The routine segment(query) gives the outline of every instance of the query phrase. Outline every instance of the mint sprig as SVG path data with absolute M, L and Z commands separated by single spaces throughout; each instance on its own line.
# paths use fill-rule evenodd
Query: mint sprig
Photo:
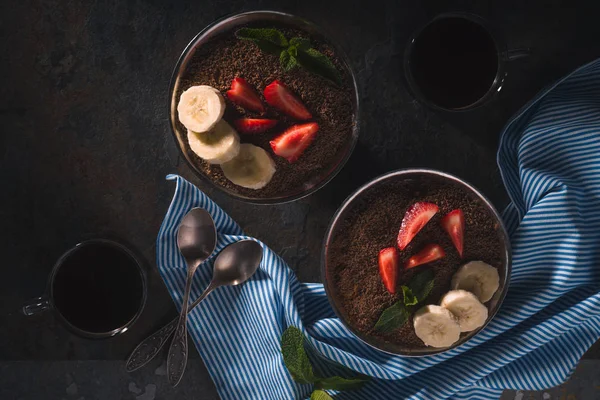
M 284 363 L 295 381 L 305 384 L 314 383 L 316 380 L 310 361 L 304 347 L 304 336 L 300 330 L 291 326 L 283 334 L 281 338 L 281 349 L 284 361 Z
M 375 325 L 375 329 L 381 332 L 389 332 L 402 326 L 407 322 L 414 307 L 425 300 L 430 293 L 434 285 L 434 271 L 429 269 L 422 272 L 414 276 L 407 285 L 401 287 L 403 294 L 403 299 L 395 303 L 383 311 L 379 319 Z
M 298 37 L 292 38 L 288 41 L 281 31 L 273 28 L 240 28 L 235 34 L 237 38 L 254 42 L 261 50 L 267 53 L 279 56 L 280 62 L 285 71 L 289 71 L 298 66 L 303 68 L 312 73 L 323 77 L 333 82 L 338 85 L 342 83 L 341 75 L 329 57 L 320 52 L 313 47 L 309 39 Z
M 314 390 L 311 395 L 310 400 L 333 400 L 333 398 L 326 392 L 322 390 Z
M 369 380 L 362 378 L 345 378 L 337 376 L 325 378 L 319 379 L 316 383 L 316 388 L 321 389 L 335 390 L 339 391 L 346 390 L 355 390 L 360 388 Z
M 284 363 L 290 374 L 296 382 L 304 384 L 315 384 L 315 388 L 323 390 L 315 390 L 319 396 L 328 395 L 323 389 L 332 390 L 353 390 L 361 388 L 369 380 L 365 377 L 345 378 L 337 376 L 322 378 L 315 375 L 312 366 L 305 348 L 305 340 L 304 336 L 300 330 L 294 326 L 290 326 L 284 332 L 281 338 L 281 349 Z M 317 399 L 327 399 L 327 397 L 317 397 Z

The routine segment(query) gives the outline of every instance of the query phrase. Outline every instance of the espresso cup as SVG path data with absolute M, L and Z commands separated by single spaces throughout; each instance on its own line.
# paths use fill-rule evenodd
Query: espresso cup
M 140 262 L 133 253 L 122 244 L 107 239 L 95 239 L 81 242 L 63 254 L 55 264 L 50 274 L 45 294 L 28 302 L 21 310 L 25 315 L 30 316 L 50 310 L 74 333 L 87 338 L 102 338 L 111 337 L 128 330 L 141 314 L 146 301 L 146 278 Z
M 446 13 L 437 16 L 412 35 L 406 49 L 404 62 L 406 79 L 410 90 L 417 99 L 433 108 L 446 111 L 467 111 L 482 105 L 491 99 L 502 89 L 506 75 L 506 63 L 530 55 L 530 49 L 515 49 L 509 50 L 498 34 L 494 33 L 490 25 L 483 18 L 467 13 Z

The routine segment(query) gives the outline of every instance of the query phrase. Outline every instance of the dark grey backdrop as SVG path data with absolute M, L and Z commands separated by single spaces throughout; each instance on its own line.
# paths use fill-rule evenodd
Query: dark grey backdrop
M 179 173 L 209 193 L 249 234 L 258 237 L 282 255 L 303 281 L 317 281 L 321 240 L 330 217 L 346 196 L 371 178 L 394 169 L 419 166 L 439 169 L 461 176 L 482 190 L 500 210 L 508 203 L 495 160 L 500 131 L 506 120 L 540 89 L 577 66 L 600 56 L 598 6 L 570 1 L 363 1 L 247 1 L 229 0 L 213 1 L 107 0 L 57 1 L 7 0 L 0 5 L 0 81 L 0 222 L 1 277 L 0 282 L 0 383 L 2 398 L 37 398 L 32 388 L 49 387 L 46 398 L 76 398 L 90 385 L 85 398 L 107 398 L 102 389 L 115 398 L 133 398 L 138 394 L 152 398 L 177 398 L 185 392 L 199 398 L 216 398 L 215 390 L 200 360 L 194 361 L 177 392 L 167 389 L 158 363 L 145 372 L 160 381 L 158 393 L 127 386 L 135 379 L 142 379 L 144 372 L 129 376 L 123 372 L 121 362 L 138 341 L 176 313 L 153 265 L 156 235 L 174 187 L 163 179 L 167 173 Z M 167 116 L 167 89 L 171 71 L 182 49 L 195 34 L 213 20 L 226 14 L 253 9 L 276 9 L 303 16 L 322 26 L 347 52 L 358 75 L 363 119 L 358 146 L 345 169 L 325 189 L 297 203 L 265 207 L 249 205 L 230 199 L 200 182 L 183 162 L 171 138 Z M 134 329 L 115 339 L 92 342 L 72 336 L 49 314 L 27 319 L 17 312 L 24 301 L 44 291 L 47 274 L 60 254 L 84 238 L 107 235 L 125 240 L 144 257 L 151 285 L 147 307 Z M 401 57 L 409 34 L 440 11 L 473 11 L 487 19 L 499 30 L 510 47 L 532 47 L 533 56 L 510 64 L 505 87 L 496 100 L 473 112 L 454 114 L 435 112 L 423 107 L 407 93 Z M 74 374 L 79 374 L 79 392 L 72 387 Z M 85 360 L 108 360 L 102 366 Z

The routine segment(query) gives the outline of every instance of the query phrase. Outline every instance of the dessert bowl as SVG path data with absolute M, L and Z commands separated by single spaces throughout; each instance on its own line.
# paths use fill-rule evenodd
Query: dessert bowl
M 271 11 L 252 11 L 226 17 L 211 24 L 198 34 L 184 50 L 174 69 L 169 89 L 169 115 L 173 135 L 183 157 L 196 175 L 234 198 L 256 204 L 274 204 L 294 201 L 315 192 L 326 184 L 341 170 L 353 151 L 359 133 L 359 102 L 355 76 L 343 51 L 326 37 L 317 26 L 293 15 Z M 265 187 L 252 188 L 236 186 L 224 172 L 224 168 L 198 156 L 191 148 L 188 133 L 189 126 L 183 126 L 178 106 L 183 92 L 195 85 L 208 85 L 220 92 L 226 104 L 222 119 L 238 130 L 240 142 L 260 147 L 271 157 L 274 172 Z M 329 58 L 339 73 L 339 80 L 336 84 L 301 67 L 296 67 L 289 70 L 279 66 L 280 57 L 264 52 L 262 48 L 237 38 L 240 28 L 270 29 L 274 28 L 283 33 L 292 44 L 291 38 L 300 37 L 309 41 L 311 46 Z M 298 123 L 318 123 L 319 129 L 314 140 L 300 156 L 286 159 L 275 151 L 273 141 L 282 131 L 286 132 Z M 266 94 L 267 87 L 276 81 L 281 82 L 303 102 L 312 116 L 301 122 L 272 107 Z M 247 112 L 229 97 L 229 85 L 233 91 L 233 79 L 245 79 L 266 107 L 266 111 L 258 113 Z M 243 135 L 236 122 L 247 117 L 251 119 L 266 118 L 278 124 L 267 133 Z
M 321 257 L 321 276 L 330 303 L 336 314 L 350 331 L 366 344 L 387 353 L 408 356 L 424 356 L 440 353 L 461 345 L 469 340 L 485 327 L 498 311 L 507 292 L 511 269 L 511 254 L 509 237 L 500 216 L 488 199 L 475 188 L 457 177 L 438 171 L 423 169 L 408 169 L 388 173 L 364 185 L 345 200 L 332 219 L 324 239 Z M 446 313 L 451 310 L 452 325 L 460 328 L 453 340 L 446 345 L 426 345 L 421 326 L 418 334 L 415 329 L 415 315 L 421 315 L 431 305 Z M 495 289 L 483 295 L 473 286 L 466 285 L 464 280 L 465 264 L 476 264 L 480 261 L 495 274 Z M 468 295 L 485 313 L 477 326 L 466 329 L 465 319 L 453 308 L 447 306 L 450 297 L 444 294 Z M 404 285 L 418 292 L 410 285 L 419 274 L 431 274 L 432 287 L 416 305 L 408 305 Z M 426 204 L 435 209 L 406 242 L 404 235 L 412 210 Z M 384 314 L 399 304 L 410 313 L 399 326 L 383 326 Z M 381 269 L 386 252 L 396 253 L 395 267 L 398 275 L 391 284 Z M 462 215 L 461 244 L 457 245 L 446 222 L 458 211 Z M 442 255 L 418 263 L 415 259 L 434 244 Z M 443 300 L 445 308 L 436 306 Z

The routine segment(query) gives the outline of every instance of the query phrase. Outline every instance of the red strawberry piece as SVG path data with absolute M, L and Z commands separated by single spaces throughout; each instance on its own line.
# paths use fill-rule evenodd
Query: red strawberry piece
M 271 119 L 242 118 L 233 122 L 238 132 L 245 134 L 258 134 L 263 133 L 274 127 L 277 123 L 277 120 Z
M 464 231 L 465 221 L 463 212 L 459 209 L 455 209 L 447 214 L 441 221 L 441 224 L 444 229 L 449 235 L 451 239 L 461 258 L 462 258 L 463 254 L 464 235 Z
M 263 93 L 267 103 L 293 118 L 299 120 L 304 120 L 311 119 L 312 115 L 306 108 L 299 98 L 294 95 L 284 84 L 277 80 L 275 80 L 265 88 Z
M 425 246 L 421 251 L 409 258 L 405 265 L 405 268 L 408 269 L 427 263 L 440 259 L 445 257 L 445 253 L 441 246 L 434 244 L 430 244 Z
M 378 258 L 379 272 L 385 287 L 391 294 L 395 294 L 398 274 L 399 258 L 398 252 L 394 246 L 380 250 Z
M 274 153 L 287 159 L 289 163 L 294 163 L 312 142 L 314 139 L 319 128 L 318 124 L 314 122 L 292 126 L 270 142 L 271 147 Z
M 404 250 L 414 237 L 429 221 L 439 210 L 438 206 L 432 203 L 422 202 L 417 202 L 410 207 L 406 212 L 402 221 L 397 240 L 397 243 L 400 250 Z
M 233 79 L 230 90 L 226 94 L 229 99 L 234 103 L 248 110 L 259 112 L 264 112 L 265 109 L 258 95 L 254 89 L 247 81 L 238 77 Z

